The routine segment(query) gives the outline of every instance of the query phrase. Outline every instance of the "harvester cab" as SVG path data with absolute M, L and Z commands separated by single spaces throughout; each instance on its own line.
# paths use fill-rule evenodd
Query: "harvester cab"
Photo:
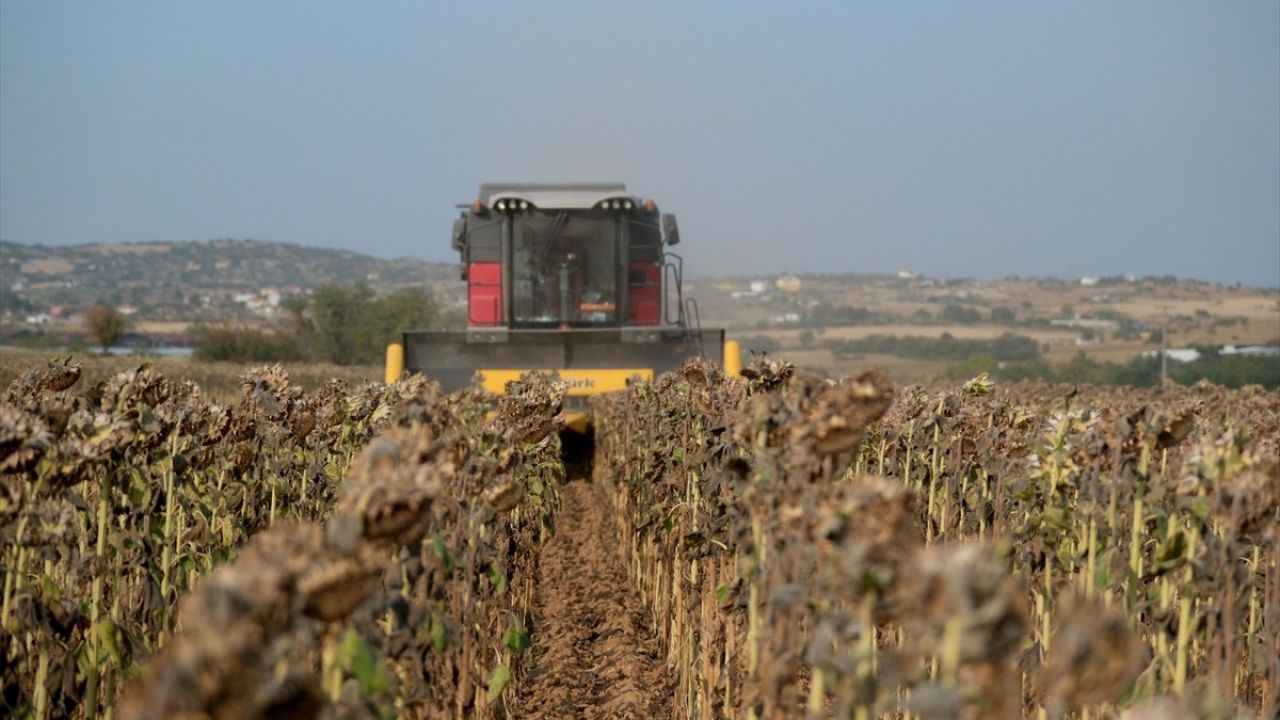
M 581 406 L 584 396 L 623 389 L 631 378 L 649 378 L 675 368 L 689 356 L 705 356 L 737 374 L 741 358 L 736 342 L 725 343 L 724 330 L 700 328 L 696 302 L 682 296 L 683 261 L 669 249 L 680 240 L 675 216 L 661 213 L 654 201 L 631 196 L 621 182 L 596 184 L 482 184 L 476 202 L 463 207 L 452 233 L 452 247 L 460 253 L 463 279 L 467 282 L 467 327 L 458 331 L 405 331 L 401 343 L 388 348 L 387 379 L 391 383 L 404 371 L 424 373 L 450 391 L 467 386 L 478 371 L 486 389 L 501 394 L 506 383 L 530 368 L 556 372 L 568 386 L 569 404 Z

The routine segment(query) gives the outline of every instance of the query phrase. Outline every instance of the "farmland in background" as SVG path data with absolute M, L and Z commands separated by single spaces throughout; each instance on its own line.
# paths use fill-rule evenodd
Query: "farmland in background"
M 1083 356 L 1095 362 L 1122 365 L 1161 348 L 1160 335 L 1167 329 L 1169 348 L 1280 345 L 1280 291 L 1274 289 L 1238 288 L 1170 278 L 1095 278 L 1084 284 L 1078 279 L 1020 279 L 980 280 L 864 275 L 800 275 L 698 279 L 692 293 L 698 297 L 704 325 L 723 325 L 750 350 L 761 350 L 834 378 L 871 363 L 885 368 L 897 382 L 921 382 L 950 376 L 962 363 L 946 359 L 927 361 L 893 354 L 840 352 L 840 345 L 869 337 L 991 339 L 1010 333 L 1038 343 L 1043 362 L 1056 368 Z M 1280 355 L 1272 363 L 1280 371 Z
M 0 344 L 84 349 L 89 342 L 83 318 L 99 302 L 126 313 L 128 340 L 144 344 L 158 340 L 182 346 L 209 345 L 209 357 L 226 357 L 240 351 L 243 363 L 324 358 L 345 364 L 377 362 L 378 346 L 408 322 L 424 326 L 458 325 L 466 299 L 456 263 L 426 263 L 412 258 L 383 260 L 352 252 L 259 241 L 215 240 L 189 243 L 136 243 L 46 247 L 4 242 L 0 252 Z M 900 274 L 786 275 L 690 279 L 685 293 L 698 299 L 704 327 L 724 327 L 747 346 L 836 378 L 872 364 L 885 368 L 897 383 L 923 382 L 971 371 L 962 360 L 914 358 L 892 353 L 846 352 L 839 344 L 872 336 L 973 339 L 993 339 L 1007 333 L 1035 340 L 1045 364 L 1056 369 L 1082 355 L 1093 361 L 1121 365 L 1160 348 L 1160 334 L 1167 329 L 1169 348 L 1280 345 L 1280 289 L 1235 287 L 1168 277 L 1141 277 L 958 279 L 922 277 L 906 271 Z M 295 309 L 315 301 L 318 293 L 358 295 L 357 284 L 369 291 L 368 338 L 345 338 L 337 346 L 359 348 L 362 354 L 354 358 L 309 339 Z M 378 308 L 375 300 L 413 291 L 431 299 L 434 308 L 426 318 L 411 319 L 402 309 Z M 208 330 L 241 330 L 237 338 Z M 1272 363 L 1280 373 L 1280 355 Z

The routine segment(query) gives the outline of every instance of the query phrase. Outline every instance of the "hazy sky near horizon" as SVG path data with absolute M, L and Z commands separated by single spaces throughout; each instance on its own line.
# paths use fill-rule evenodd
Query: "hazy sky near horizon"
M 1280 287 L 1280 2 L 1260 1 L 806 3 L 408 2 L 58 2 L 3 0 L 0 4 L 0 238 L 42 244 L 249 237 L 455 262 L 448 240 L 455 203 L 471 201 L 480 181 L 620 180 L 680 217 L 686 267 L 693 275 L 810 272 L 888 272 L 907 267 L 935 276 L 1163 274 Z

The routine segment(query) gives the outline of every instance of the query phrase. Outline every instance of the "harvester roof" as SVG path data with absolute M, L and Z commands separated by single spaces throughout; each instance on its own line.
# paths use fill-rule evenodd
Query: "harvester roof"
M 629 199 L 638 205 L 639 201 L 628 194 L 624 183 L 487 183 L 481 185 L 479 200 L 485 207 L 493 207 L 498 200 L 515 200 L 524 201 L 541 210 L 574 210 L 591 209 L 604 200 L 619 199 Z

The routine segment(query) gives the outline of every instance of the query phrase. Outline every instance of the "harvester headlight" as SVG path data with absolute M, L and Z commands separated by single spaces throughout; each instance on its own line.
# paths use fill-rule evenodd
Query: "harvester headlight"
M 496 209 L 503 212 L 506 208 L 506 200 L 499 200 L 496 204 Z
M 628 210 L 632 209 L 632 205 L 631 201 L 627 200 L 623 200 L 623 208 L 627 210 Z
M 523 210 L 527 210 L 530 204 L 526 201 L 521 201 L 520 205 L 520 209 Z

